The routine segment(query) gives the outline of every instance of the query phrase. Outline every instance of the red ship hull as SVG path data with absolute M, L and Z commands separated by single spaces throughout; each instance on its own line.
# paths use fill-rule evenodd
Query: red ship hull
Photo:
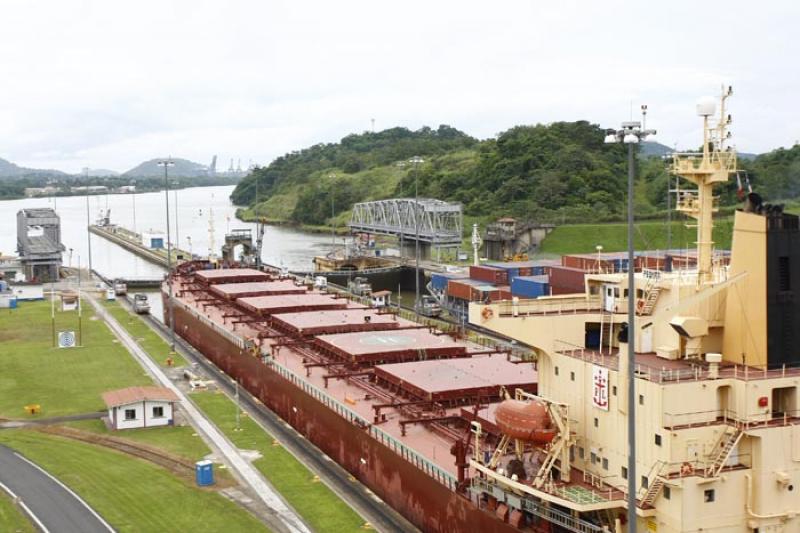
M 175 331 L 279 416 L 421 530 L 428 532 L 520 532 L 491 512 L 480 508 L 465 496 L 443 484 L 373 436 L 367 429 L 361 429 L 318 400 L 304 389 L 302 382 L 295 383 L 242 349 L 177 304 L 174 308 Z M 542 531 L 550 531 L 548 524 L 542 524 Z

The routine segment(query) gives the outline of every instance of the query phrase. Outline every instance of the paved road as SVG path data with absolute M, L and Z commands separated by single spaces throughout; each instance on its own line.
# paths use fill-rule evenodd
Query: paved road
M 81 499 L 57 480 L 33 463 L 27 460 L 10 448 L 0 445 L 0 482 L 22 501 L 28 508 L 41 529 L 55 533 L 96 533 L 114 531 L 106 522 Z

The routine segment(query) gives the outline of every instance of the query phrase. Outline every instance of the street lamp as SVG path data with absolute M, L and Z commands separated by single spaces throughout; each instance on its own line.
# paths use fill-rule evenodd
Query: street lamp
M 136 233 L 137 224 L 136 223 L 136 204 L 135 200 L 136 196 L 136 190 L 135 188 L 136 180 L 132 180 L 132 188 L 133 186 L 132 195 L 133 217 L 133 232 Z
M 90 225 L 91 227 L 90 218 L 89 191 L 89 168 L 85 166 L 84 171 L 86 179 L 86 209 L 87 229 L 88 251 L 88 279 L 91 280 L 92 266 L 92 259 L 91 238 Z
M 335 203 L 334 205 L 335 197 L 335 182 L 336 176 L 333 172 L 328 175 L 328 178 L 332 180 L 331 193 L 331 212 L 332 250 L 332 254 L 335 253 Z
M 656 130 L 646 130 L 643 125 L 646 117 L 647 105 L 642 105 L 643 122 L 633 121 L 623 122 L 621 129 L 617 130 L 612 129 L 606 130 L 605 143 L 623 143 L 628 145 L 628 194 L 627 203 L 628 277 L 628 321 L 627 336 L 628 352 L 627 357 L 628 403 L 627 407 L 628 417 L 628 476 L 627 513 L 628 529 L 629 533 L 636 533 L 636 452 L 635 429 L 635 351 L 634 347 L 635 333 L 634 323 L 635 315 L 634 241 L 634 164 L 634 147 L 648 136 L 656 134 Z
M 419 165 L 425 162 L 420 156 L 415 156 L 408 160 L 414 167 L 415 196 L 414 207 L 415 235 L 415 303 L 414 305 L 416 318 L 419 317 L 420 294 L 419 279 L 420 254 L 419 239 L 419 218 L 420 212 L 419 208 L 418 183 Z
M 171 352 L 175 353 L 175 338 L 174 315 L 173 290 L 171 275 L 172 265 L 172 253 L 170 227 L 169 206 L 169 195 L 168 168 L 175 165 L 171 158 L 164 160 L 158 161 L 158 166 L 163 167 L 164 171 L 165 196 L 166 210 L 167 244 L 167 266 L 168 276 L 167 276 L 169 296 L 169 316 L 171 340 Z

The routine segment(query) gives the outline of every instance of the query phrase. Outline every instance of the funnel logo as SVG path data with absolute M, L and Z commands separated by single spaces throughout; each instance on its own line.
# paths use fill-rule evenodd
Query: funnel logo
M 74 331 L 63 331 L 59 332 L 58 339 L 58 344 L 59 348 L 71 348 L 76 346 L 76 340 Z
M 593 366 L 592 379 L 592 385 L 593 389 L 592 394 L 592 402 L 593 406 L 606 411 L 609 409 L 609 397 L 608 390 L 609 386 L 608 381 L 608 369 L 600 366 Z

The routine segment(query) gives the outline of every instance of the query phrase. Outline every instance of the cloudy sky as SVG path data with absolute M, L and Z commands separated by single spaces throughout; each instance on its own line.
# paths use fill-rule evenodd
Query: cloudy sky
M 78 171 L 85 166 L 123 171 L 146 159 L 169 154 L 206 163 L 217 153 L 226 168 L 230 157 L 265 164 L 282 153 L 369 129 L 374 117 L 376 129 L 448 124 L 484 139 L 517 124 L 583 119 L 614 127 L 643 102 L 649 105 L 648 125 L 659 129 L 658 141 L 668 145 L 695 146 L 700 132 L 693 105 L 700 96 L 718 93 L 721 83 L 733 84 L 734 140 L 741 151 L 759 152 L 794 144 L 800 137 L 797 97 L 800 92 L 799 3 L 786 1 L 750 2 L 485 1 L 405 0 L 401 2 L 361 1 L 213 1 L 3 0 L 0 4 L 0 157 L 26 166 Z

